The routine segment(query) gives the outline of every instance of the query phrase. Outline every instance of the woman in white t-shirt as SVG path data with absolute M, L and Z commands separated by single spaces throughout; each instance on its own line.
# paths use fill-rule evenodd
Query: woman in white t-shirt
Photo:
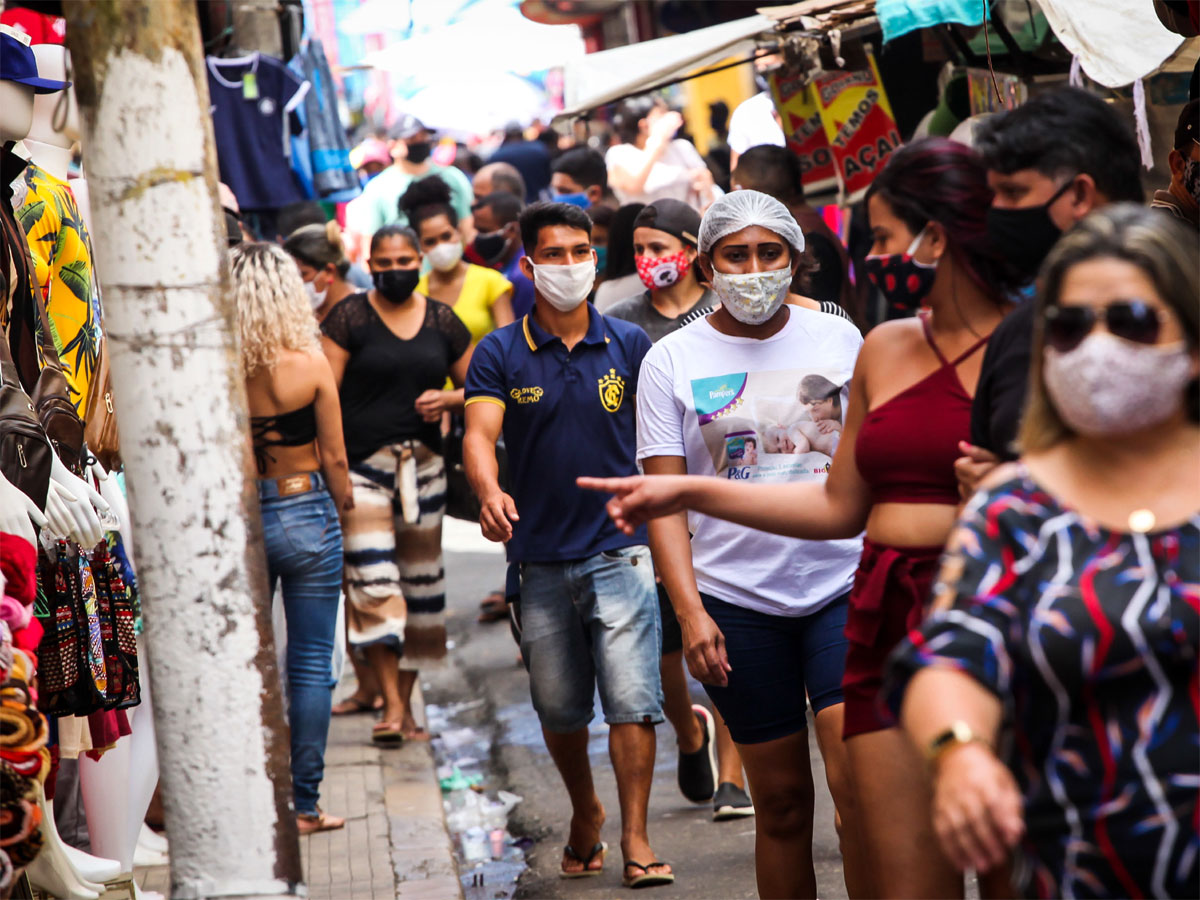
M 845 626 L 849 593 L 862 548 L 861 539 L 806 541 L 769 535 L 710 516 L 679 514 L 649 522 L 649 539 L 655 565 L 679 621 L 687 664 L 724 718 L 744 763 L 756 812 L 756 875 L 760 897 L 814 897 L 817 891 L 812 855 L 813 784 L 807 728 L 809 704 L 840 826 L 848 895 L 867 896 L 862 878 L 869 862 L 862 855 L 847 757 L 842 740 L 842 673 L 846 651 Z M 654 344 L 642 363 L 637 393 L 638 457 L 647 475 L 690 474 L 743 487 L 761 483 L 776 491 L 794 482 L 823 483 L 828 477 L 832 447 L 780 446 L 772 435 L 809 428 L 816 437 L 819 421 L 847 408 L 850 380 L 863 339 L 851 321 L 812 308 L 785 303 L 794 274 L 803 263 L 804 235 L 784 204 L 756 191 L 736 191 L 717 200 L 700 222 L 697 260 L 722 305 L 703 319 L 673 331 Z M 583 487 L 606 487 L 608 482 L 583 479 Z
M 674 111 L 659 97 L 641 96 L 625 101 L 618 109 L 613 123 L 623 143 L 609 149 L 606 155 L 609 185 L 622 204 L 638 202 L 648 204 L 658 199 L 676 199 L 687 203 L 702 213 L 722 191 L 714 186 L 712 175 L 692 143 L 674 137 L 683 123 L 682 115 Z

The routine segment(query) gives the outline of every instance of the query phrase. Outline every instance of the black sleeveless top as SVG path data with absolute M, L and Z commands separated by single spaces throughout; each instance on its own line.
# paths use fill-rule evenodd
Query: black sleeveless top
M 251 430 L 257 467 L 260 474 L 266 472 L 267 460 L 274 462 L 275 458 L 266 449 L 273 446 L 303 446 L 317 440 L 317 429 L 314 402 L 304 407 L 284 413 L 272 416 L 251 417 Z

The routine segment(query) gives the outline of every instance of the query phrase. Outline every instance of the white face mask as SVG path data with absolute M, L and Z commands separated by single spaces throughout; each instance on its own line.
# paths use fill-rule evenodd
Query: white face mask
M 461 241 L 438 244 L 426 254 L 434 268 L 440 271 L 445 272 L 454 268 L 462 258 L 464 250 Z
M 1090 334 L 1076 348 L 1064 353 L 1047 346 L 1044 352 L 1044 379 L 1048 395 L 1066 425 L 1080 434 L 1091 437 L 1115 436 L 1140 430 L 1161 423 L 1176 413 L 1182 404 L 1184 388 L 1191 376 L 1191 361 L 1184 341 L 1169 345 L 1140 345 L 1104 332 Z
M 714 270 L 712 285 L 714 290 L 719 296 L 722 304 L 736 320 L 744 324 L 755 325 L 765 322 L 771 318 L 785 301 L 793 276 L 791 268 L 785 267 L 781 269 L 740 274 L 729 274 Z
M 596 273 L 594 257 L 582 262 L 568 265 L 530 264 L 534 271 L 534 282 L 537 293 L 551 305 L 562 312 L 569 312 L 585 301 L 594 283 Z
M 320 292 L 316 291 L 314 282 L 303 282 L 313 310 L 319 309 L 323 304 L 327 295 L 327 289 Z

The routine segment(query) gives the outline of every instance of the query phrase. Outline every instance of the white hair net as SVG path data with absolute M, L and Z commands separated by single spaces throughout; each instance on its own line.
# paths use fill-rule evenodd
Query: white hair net
M 783 203 L 767 194 L 751 190 L 738 190 L 726 194 L 714 202 L 703 216 L 699 232 L 699 251 L 707 253 L 721 238 L 753 225 L 760 226 L 776 233 L 787 243 L 798 251 L 803 251 L 805 246 L 803 233 L 788 209 Z

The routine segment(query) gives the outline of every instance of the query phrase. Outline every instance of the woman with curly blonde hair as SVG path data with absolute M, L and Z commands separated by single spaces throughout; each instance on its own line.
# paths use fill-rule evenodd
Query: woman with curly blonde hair
M 294 800 L 300 834 L 344 827 L 344 819 L 324 814 L 317 805 L 330 717 L 333 684 L 330 676 L 342 575 L 343 544 L 339 513 L 353 508 L 338 393 L 333 373 L 318 343 L 316 324 L 296 262 L 281 249 L 268 243 L 248 243 L 232 249 L 231 260 L 253 441 L 258 473 L 258 487 L 271 588 L 281 581 L 287 628 L 287 680 Z

